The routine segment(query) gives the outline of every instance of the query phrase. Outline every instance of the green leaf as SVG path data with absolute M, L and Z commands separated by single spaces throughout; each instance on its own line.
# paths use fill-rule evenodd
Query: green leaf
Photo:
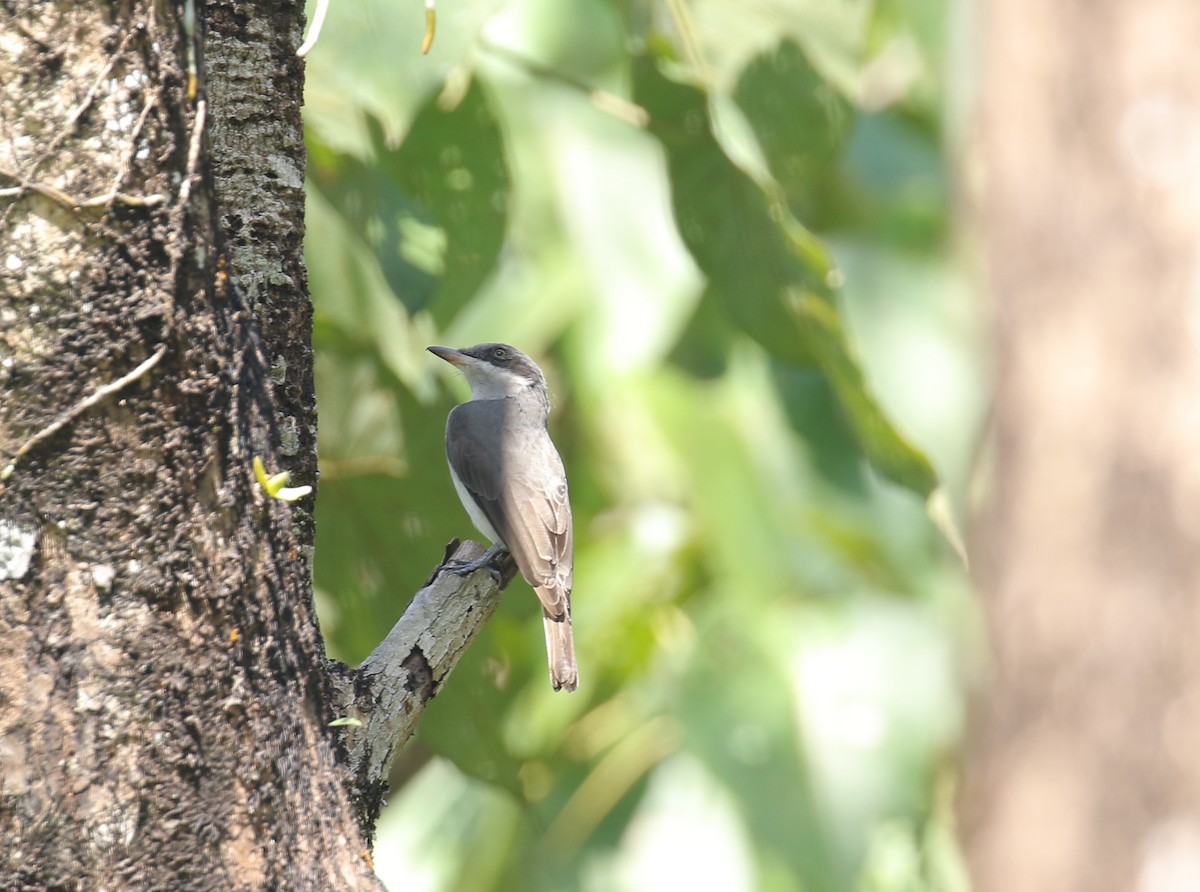
M 734 323 L 777 357 L 802 364 L 814 361 L 791 323 L 787 309 L 781 301 L 781 288 L 796 286 L 832 299 L 827 281 L 833 274 L 833 264 L 823 245 L 792 219 L 779 195 L 770 195 L 736 166 L 725 153 L 710 130 L 707 100 L 701 90 L 666 79 L 652 62 L 642 58 L 635 67 L 635 95 L 651 116 L 650 128 L 666 149 L 677 226 L 686 245 L 709 282 L 709 294 L 717 299 Z
M 514 709 L 514 701 L 524 689 L 524 684 L 502 684 L 508 658 L 520 659 L 525 649 L 505 647 L 515 639 L 525 641 L 520 625 L 511 617 L 499 613 L 494 615 L 464 655 L 422 719 L 418 733 L 423 741 L 442 756 L 451 760 L 464 773 L 520 795 L 519 773 L 522 761 L 504 738 L 504 719 Z M 530 625 L 537 620 L 529 616 Z
M 405 387 L 389 387 L 390 378 L 372 357 L 361 352 L 322 356 L 315 369 L 323 416 L 317 438 L 321 459 L 321 492 L 316 506 L 317 550 L 313 578 L 318 590 L 337 594 L 336 614 L 321 623 L 343 658 L 355 664 L 371 651 L 433 569 L 451 537 L 466 535 L 471 529 L 454 494 L 446 466 L 443 435 L 447 406 L 421 403 Z
M 349 353 L 368 354 L 378 358 L 396 378 L 418 391 L 428 376 L 423 349 L 430 341 L 409 316 L 403 304 L 395 298 L 367 244 L 355 234 L 345 217 L 336 210 L 310 180 L 308 191 L 307 223 L 310 233 L 320 233 L 320 239 L 310 238 L 306 248 L 310 287 L 314 306 L 314 343 L 320 350 L 336 345 Z
M 364 112 L 379 118 L 390 138 L 407 133 L 416 114 L 428 97 L 442 88 L 447 72 L 468 63 L 483 24 L 496 10 L 496 0 L 455 0 L 452 9 L 440 8 L 435 42 L 428 56 L 421 53 L 421 40 L 425 26 L 424 11 L 419 3 L 397 5 L 393 0 L 355 0 L 349 3 L 331 3 L 319 43 L 307 57 L 304 114 L 306 127 L 322 144 L 363 157 L 370 141 L 364 126 Z M 310 20 L 315 10 L 313 0 L 308 1 Z
M 892 108 L 875 113 L 860 115 L 845 150 L 844 175 L 835 192 L 826 198 L 829 213 L 836 217 L 839 230 L 860 230 L 877 242 L 896 245 L 907 251 L 931 253 L 947 242 L 950 226 L 946 209 L 951 200 L 945 161 L 940 154 L 940 134 Z
M 737 793 L 746 830 L 763 862 L 782 865 L 793 883 L 772 888 L 848 889 L 832 829 L 823 818 L 818 786 L 813 780 L 804 742 L 799 738 L 791 681 L 765 645 L 769 632 L 740 621 L 728 601 L 702 615 L 698 622 L 701 645 L 681 688 L 679 710 L 686 729 L 688 749 L 729 789 Z M 726 667 L 732 664 L 743 669 L 731 674 Z
M 772 174 L 784 189 L 792 205 L 802 209 L 812 201 L 812 197 L 839 158 L 846 142 L 853 116 L 850 105 L 833 86 L 819 75 L 802 49 L 793 41 L 784 41 L 773 51 L 758 57 L 742 72 L 733 97 L 753 129 Z
M 463 95 L 451 96 L 448 90 L 426 103 L 400 149 L 390 148 L 379 120 L 367 117 L 371 159 L 314 150 L 310 179 L 373 253 L 387 285 L 411 312 L 429 308 L 439 323 L 445 324 L 477 290 L 494 266 L 504 236 L 509 180 L 502 139 L 495 116 L 479 83 L 474 81 Z
M 938 478 L 928 458 L 895 428 L 868 387 L 861 368 L 853 353 L 839 316 L 832 306 L 810 294 L 793 293 L 788 294 L 788 302 L 804 341 L 816 357 L 817 364 L 831 385 L 865 456 L 878 471 L 892 481 L 927 498 L 938 485 Z
M 928 459 L 895 429 L 869 388 L 851 347 L 834 303 L 834 289 L 841 279 L 825 246 L 793 217 L 774 182 L 756 183 L 725 154 L 710 128 L 707 100 L 699 89 L 669 80 L 651 59 L 642 58 L 635 65 L 635 95 L 651 116 L 650 130 L 659 137 L 666 151 L 675 214 L 683 240 L 710 283 L 706 298 L 718 301 L 732 321 L 780 361 L 815 365 L 828 380 L 866 458 L 885 477 L 926 497 L 937 486 L 937 477 Z
M 678 46 L 693 74 L 715 90 L 727 90 L 750 59 L 782 39 L 789 38 L 803 47 L 826 78 L 848 91 L 854 87 L 859 77 L 862 57 L 876 3 L 872 0 L 757 0 L 753 4 L 741 0 L 693 0 L 685 4 L 668 4 L 669 26 L 667 32 Z

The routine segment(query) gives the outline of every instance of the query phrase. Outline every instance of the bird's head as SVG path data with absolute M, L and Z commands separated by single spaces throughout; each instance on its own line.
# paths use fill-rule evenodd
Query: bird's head
M 540 368 L 526 354 L 514 347 L 500 343 L 483 343 L 469 348 L 459 349 L 442 346 L 431 346 L 427 348 L 430 352 L 455 366 L 461 371 L 471 387 L 473 400 L 499 399 L 512 396 L 521 396 L 532 390 L 545 399 L 547 391 L 546 380 Z

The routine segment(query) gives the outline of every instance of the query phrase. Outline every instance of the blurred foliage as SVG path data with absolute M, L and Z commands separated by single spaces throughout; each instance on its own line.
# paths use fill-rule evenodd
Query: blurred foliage
M 381 825 L 375 863 L 392 888 L 440 890 L 964 890 L 949 809 L 973 623 L 963 569 L 924 511 L 927 496 L 947 496 L 961 511 L 983 399 L 972 308 L 953 254 L 943 135 L 944 8 L 933 0 L 621 0 L 442 2 L 433 52 L 421 57 L 422 4 L 363 0 L 333 5 L 308 71 L 309 203 L 307 249 L 315 313 L 321 464 L 315 573 L 325 633 L 335 653 L 354 664 L 380 640 L 455 536 L 476 535 L 451 486 L 442 450 L 445 415 L 466 389 L 424 346 L 509 340 L 541 361 L 556 401 L 550 424 L 569 471 L 576 528 L 575 621 L 582 687 L 569 697 L 550 691 L 536 599 L 521 580 L 430 707 Z

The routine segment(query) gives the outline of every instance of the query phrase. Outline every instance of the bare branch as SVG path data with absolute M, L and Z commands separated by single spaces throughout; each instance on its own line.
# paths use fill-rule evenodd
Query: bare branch
M 399 621 L 338 692 L 342 715 L 360 720 L 362 725 L 347 730 L 347 748 L 355 785 L 370 811 L 378 810 L 370 791 L 383 791 L 393 758 L 414 733 L 427 705 L 499 603 L 501 592 L 517 572 L 509 556 L 501 558 L 499 582 L 484 568 L 462 578 L 446 568 L 451 563 L 472 561 L 486 550 L 475 541 L 454 542 L 426 585 L 415 595 Z

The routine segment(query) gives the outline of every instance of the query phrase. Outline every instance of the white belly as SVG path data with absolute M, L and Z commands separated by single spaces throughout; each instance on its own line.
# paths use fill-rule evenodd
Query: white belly
M 452 466 L 450 472 L 455 489 L 463 505 L 476 528 L 494 544 L 505 544 L 490 523 L 471 495 L 459 479 Z

